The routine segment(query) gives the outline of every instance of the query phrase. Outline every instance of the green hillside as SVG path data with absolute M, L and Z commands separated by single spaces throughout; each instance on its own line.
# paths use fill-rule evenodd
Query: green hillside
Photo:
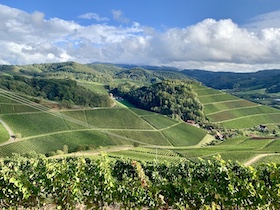
M 160 146 L 173 147 L 195 145 L 199 143 L 207 133 L 202 130 L 162 115 L 134 108 L 99 108 L 91 109 L 85 108 L 77 110 L 57 110 L 43 109 L 42 105 L 38 107 L 34 102 L 29 103 L 28 106 L 15 101 L 9 99 L 9 105 L 4 98 L 0 104 L 1 106 L 5 103 L 11 107 L 8 111 L 1 113 L 0 117 L 10 128 L 17 136 L 16 140 L 8 141 L 0 147 L 0 156 L 8 156 L 14 153 L 26 153 L 34 151 L 38 153 L 49 154 L 62 150 L 66 145 L 69 152 L 74 152 L 84 147 L 95 148 L 122 145 L 132 145 L 136 144 L 146 146 Z M 22 109 L 15 109 L 14 106 L 22 106 Z M 6 132 L 3 127 L 0 131 Z
M 207 118 L 210 122 L 218 123 L 223 125 L 227 128 L 232 129 L 243 129 L 252 128 L 256 126 L 263 125 L 273 125 L 277 126 L 280 122 L 280 110 L 266 106 L 254 103 L 255 102 L 248 101 L 226 93 L 221 91 L 216 90 L 203 86 L 197 85 L 193 86 L 194 90 L 198 95 L 199 100 L 203 104 L 205 113 Z
M 0 119 L 9 126 L 12 132 L 6 130 L 4 126 L 0 123 L 0 157 L 9 156 L 13 153 L 25 153 L 34 152 L 50 155 L 60 155 L 64 153 L 72 153 L 72 155 L 87 155 L 91 157 L 102 151 L 107 151 L 111 157 L 125 157 L 133 159 L 148 161 L 177 161 L 182 158 L 196 161 L 200 158 L 209 159 L 213 156 L 219 154 L 226 160 L 231 159 L 246 163 L 255 157 L 264 158 L 265 161 L 273 160 L 280 163 L 280 158 L 276 155 L 279 151 L 280 111 L 276 109 L 239 98 L 235 95 L 203 86 L 196 82 L 189 82 L 186 76 L 181 78 L 181 73 L 168 70 L 123 67 L 110 64 L 94 64 L 84 65 L 71 62 L 66 63 L 29 65 L 25 66 L 1 66 L 0 73 L 10 73 L 8 80 L 14 78 L 16 74 L 28 76 L 28 79 L 21 79 L 21 81 L 30 81 L 31 76 L 36 76 L 36 81 L 44 81 L 62 78 L 64 83 L 69 79 L 75 80 L 75 87 L 83 86 L 88 91 L 108 97 L 110 88 L 123 87 L 125 91 L 130 91 L 129 88 L 140 89 L 142 94 L 136 95 L 136 99 L 140 97 L 149 105 L 151 100 L 154 104 L 152 111 L 161 109 L 167 112 L 157 113 L 135 108 L 136 104 L 127 106 L 127 101 L 117 97 L 114 100 L 115 107 L 90 107 L 85 105 L 66 107 L 57 105 L 60 101 L 55 97 L 56 103 L 41 98 L 37 98 L 35 93 L 32 97 L 27 95 L 29 90 L 25 89 L 25 96 L 20 90 L 20 86 L 14 89 L 22 95 L 6 92 L 0 89 Z M 209 122 L 204 122 L 204 116 L 198 122 L 203 129 L 188 124 L 178 119 L 185 111 L 204 115 Z M 216 133 L 230 134 L 221 140 L 213 140 Z M 176 81 L 166 80 L 172 78 L 184 80 L 188 84 L 182 86 L 183 81 Z M 166 83 L 164 91 L 160 90 L 162 83 Z M 265 126 L 265 130 L 260 130 L 259 125 Z M 11 134 L 15 135 L 15 140 L 9 138 Z M 185 120 L 189 120 L 191 115 L 186 115 Z M 179 93 L 187 93 L 181 97 Z M 39 79 L 44 76 L 44 80 Z M 181 84 L 178 89 L 177 84 Z

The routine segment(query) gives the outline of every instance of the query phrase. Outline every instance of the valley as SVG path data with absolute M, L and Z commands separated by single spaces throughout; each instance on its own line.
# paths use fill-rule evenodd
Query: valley
M 108 152 L 109 157 L 122 157 L 146 161 L 175 161 L 181 159 L 196 161 L 200 158 L 207 159 L 219 154 L 224 159 L 245 163 L 256 156 L 267 154 L 258 160 L 255 164 L 260 163 L 264 160 L 273 158 L 276 162 L 280 161 L 277 155 L 280 146 L 278 138 L 280 119 L 280 110 L 243 99 L 220 90 L 215 90 L 197 82 L 189 84 L 202 105 L 206 121 L 197 122 L 195 126 L 178 118 L 173 118 L 157 113 L 137 108 L 124 100 L 113 99 L 115 107 L 84 107 L 78 106 L 64 107 L 55 102 L 38 100 L 34 103 L 34 96 L 30 97 L 26 94 L 19 94 L 2 90 L 0 97 L 0 108 L 1 120 L 7 124 L 15 136 L 15 140 L 8 141 L 10 137 L 4 126 L 0 127 L 2 141 L 0 148 L 0 157 L 10 156 L 14 153 L 23 154 L 33 152 L 49 156 L 64 155 L 77 155 L 86 154 L 93 157 L 103 150 Z M 109 95 L 108 88 L 129 82 L 130 86 L 139 87 L 157 80 L 159 82 L 163 80 L 159 75 L 159 70 L 147 70 L 142 68 L 126 69 L 112 65 L 98 64 L 89 66 L 73 63 L 52 64 L 41 65 L 42 72 L 36 70 L 37 74 L 49 78 L 54 78 L 53 73 L 46 76 L 57 68 L 56 74 L 69 78 L 76 74 L 77 84 L 101 95 Z M 181 72 L 168 70 L 162 70 L 167 80 L 172 74 L 172 78 L 179 79 Z M 27 66 L 24 71 L 15 71 L 14 74 L 25 75 L 30 75 L 34 68 L 29 71 Z M 81 74 L 89 80 L 80 79 Z M 182 76 L 183 80 L 190 81 L 187 77 Z M 126 147 L 125 151 L 116 148 Z M 47 70 L 51 66 L 52 71 Z M 91 71 L 92 66 L 96 68 Z M 95 73 L 99 71 L 103 73 Z

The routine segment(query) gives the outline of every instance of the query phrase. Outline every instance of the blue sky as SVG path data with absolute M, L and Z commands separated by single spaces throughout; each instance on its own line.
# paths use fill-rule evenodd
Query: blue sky
M 262 69 L 280 68 L 280 1 L 275 0 L 142 0 L 33 0 L 0 0 L 0 46 L 2 50 L 0 54 L 0 64 L 24 64 L 66 61 L 70 60 L 82 63 L 101 62 L 124 63 L 144 65 L 161 65 L 192 69 L 204 69 L 216 71 L 254 71 Z

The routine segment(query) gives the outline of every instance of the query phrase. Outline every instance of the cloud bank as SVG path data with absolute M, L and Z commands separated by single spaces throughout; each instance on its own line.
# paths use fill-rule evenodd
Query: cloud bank
M 183 28 L 171 28 L 163 32 L 159 32 L 152 28 L 130 20 L 126 18 L 121 11 L 112 11 L 114 19 L 126 24 L 118 26 L 103 24 L 95 24 L 84 26 L 74 21 L 68 21 L 57 18 L 46 19 L 43 13 L 37 11 L 32 14 L 0 4 L 0 64 L 24 64 L 53 62 L 74 61 L 82 63 L 101 62 L 173 66 L 180 68 L 203 69 L 218 71 L 254 71 L 262 69 L 280 68 L 280 24 L 276 23 L 275 14 L 262 15 L 253 20 L 246 26 L 241 27 L 229 19 L 216 20 L 212 19 L 206 19 L 194 25 Z M 88 13 L 78 17 L 100 21 L 108 21 L 109 18 L 101 17 L 95 13 Z M 265 21 L 273 17 L 275 21 L 273 26 L 266 27 Z

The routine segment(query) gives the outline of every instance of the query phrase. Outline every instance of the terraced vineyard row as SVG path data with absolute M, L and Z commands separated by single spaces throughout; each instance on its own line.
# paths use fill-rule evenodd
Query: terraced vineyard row
M 199 99 L 205 108 L 204 110 L 207 118 L 212 122 L 221 123 L 227 128 L 240 129 L 251 128 L 260 125 L 273 124 L 277 125 L 280 124 L 280 111 L 277 109 L 265 106 L 262 106 L 252 102 L 240 99 L 235 96 L 216 90 L 208 88 L 203 86 L 195 85 L 194 88 L 198 95 Z
M 234 118 L 238 118 L 246 116 L 255 115 L 259 115 L 275 113 L 280 113 L 280 111 L 270 107 L 259 105 L 261 106 L 244 107 L 240 107 L 242 108 L 228 110 L 214 113 L 215 114 L 208 114 L 207 117 L 213 122 L 219 122 L 233 119 Z
M 20 97 L 12 95 L 11 98 L 16 97 L 17 102 L 20 102 L 19 106 L 24 107 L 26 102 L 28 104 L 27 108 L 36 110 L 36 112 L 24 112 L 18 113 L 15 109 L 11 108 L 11 113 L 6 112 L 1 117 L 17 135 L 18 140 L 0 147 L 0 156 L 8 156 L 15 152 L 20 153 L 25 153 L 33 151 L 45 154 L 59 150 L 62 150 L 63 146 L 67 145 L 69 152 L 73 152 L 79 145 L 90 145 L 96 148 L 100 146 L 131 145 L 136 143 L 145 145 L 174 146 L 183 146 L 194 145 L 201 141 L 206 134 L 203 130 L 194 127 L 158 114 L 134 108 L 130 109 L 126 108 L 105 108 L 63 111 L 49 111 L 48 108 L 33 103 Z M 12 106 L 17 106 L 15 102 Z

